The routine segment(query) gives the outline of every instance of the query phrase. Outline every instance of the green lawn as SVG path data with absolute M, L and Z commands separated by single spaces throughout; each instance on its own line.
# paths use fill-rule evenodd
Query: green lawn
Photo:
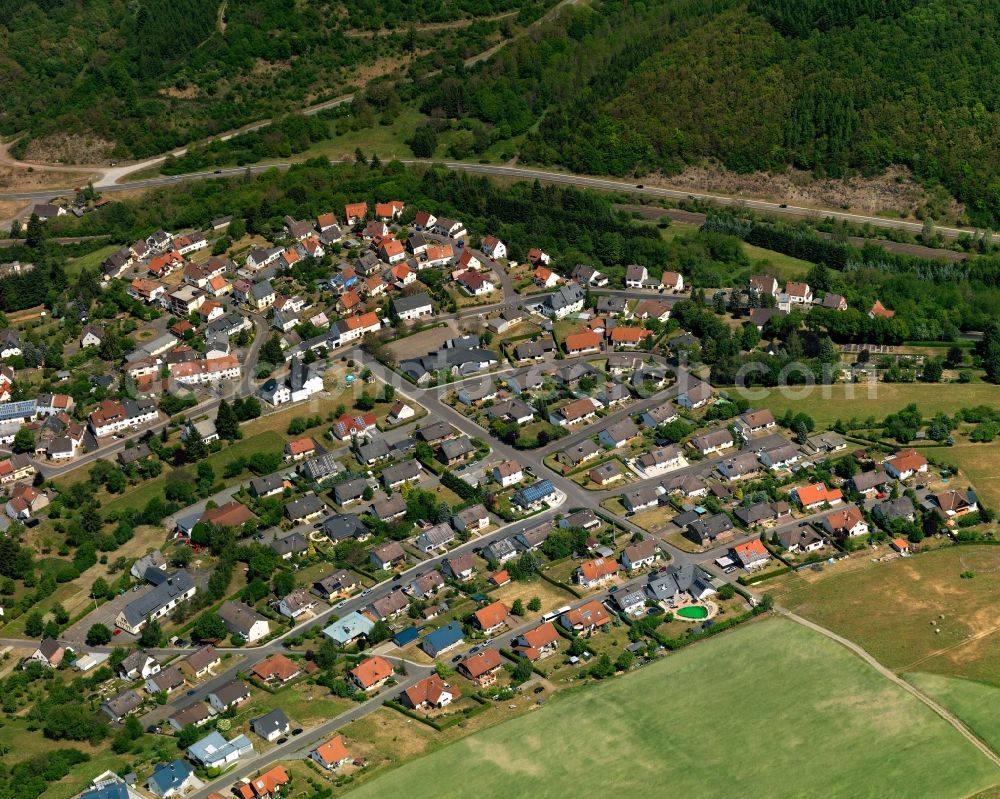
M 748 257 L 755 265 L 760 265 L 769 273 L 781 280 L 798 279 L 804 277 L 813 266 L 810 262 L 789 256 L 781 253 L 742 242 L 741 246 Z
M 114 245 L 110 245 L 98 249 L 85 255 L 75 258 L 69 259 L 66 265 L 66 274 L 71 277 L 78 275 L 82 270 L 87 269 L 93 272 L 99 269 L 104 260 L 111 254 L 117 251 L 121 247 Z
M 909 682 L 937 701 L 957 716 L 981 739 L 996 751 L 1000 751 L 1000 716 L 995 712 L 1000 703 L 1000 689 L 976 681 L 923 673 L 913 673 L 904 675 Z
M 895 384 L 877 383 L 872 385 L 840 384 L 825 386 L 779 388 L 738 392 L 750 398 L 754 406 L 770 408 L 777 417 L 790 408 L 794 412 L 806 411 L 820 426 L 829 425 L 838 418 L 846 421 L 853 417 L 863 420 L 872 415 L 879 420 L 911 403 L 916 403 L 926 418 L 940 411 L 953 414 L 957 409 L 983 404 L 994 405 L 998 399 L 996 386 L 983 383 L 957 384 Z
M 217 478 L 222 479 L 224 469 L 230 462 L 239 457 L 249 457 L 260 452 L 282 452 L 285 442 L 285 438 L 273 431 L 265 431 L 223 447 L 221 451 L 210 455 L 205 459 L 214 468 Z M 120 511 L 126 508 L 141 509 L 152 498 L 162 493 L 166 485 L 166 471 L 158 477 L 131 488 L 123 495 L 103 505 L 103 512 Z M 230 484 L 249 478 L 245 474 L 243 478 L 224 481 Z
M 339 136 L 333 135 L 330 139 L 316 143 L 303 154 L 302 158 L 324 155 L 334 160 L 347 155 L 353 159 L 355 151 L 358 147 L 368 156 L 375 152 L 384 163 L 394 158 L 404 159 L 413 158 L 413 154 L 406 142 L 413 134 L 416 129 L 427 117 L 415 109 L 407 108 L 402 110 L 391 125 L 379 125 Z M 331 123 L 331 131 L 335 127 Z
M 935 452 L 939 462 L 957 467 L 966 478 L 971 481 L 982 503 L 991 508 L 1000 508 L 1000 472 L 997 467 L 1000 462 L 1000 440 L 989 443 L 969 443 L 965 438 L 959 438 L 955 446 Z
M 744 628 L 666 658 L 627 677 L 558 698 L 542 709 L 463 739 L 372 781 L 349 794 L 355 799 L 400 795 L 415 799 L 461 795 L 464 775 L 476 774 L 476 795 L 482 799 L 515 797 L 606 797 L 609 785 L 636 798 L 670 796 L 729 797 L 748 790 L 753 795 L 775 798 L 812 796 L 965 797 L 1000 782 L 1000 771 L 921 702 L 895 687 L 846 650 L 827 639 L 784 620 L 771 620 Z

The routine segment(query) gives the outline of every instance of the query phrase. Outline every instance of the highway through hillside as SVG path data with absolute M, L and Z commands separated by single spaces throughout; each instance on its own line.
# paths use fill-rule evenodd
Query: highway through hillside
M 918 233 L 922 231 L 923 223 L 834 209 L 807 207 L 734 195 L 701 192 L 644 185 L 622 180 L 517 166 L 482 164 L 457 161 L 411 160 L 402 160 L 409 165 L 441 164 L 450 170 L 517 180 L 538 180 L 545 183 L 572 186 L 578 188 L 681 201 L 696 200 L 721 206 L 750 209 L 764 213 L 797 218 L 834 219 L 860 225 Z M 163 176 L 101 185 L 102 193 L 160 188 L 192 181 L 244 175 L 248 170 L 254 175 L 272 169 L 286 170 L 296 162 L 280 162 L 246 167 L 230 167 L 212 171 L 201 171 L 172 176 Z M 28 200 L 43 202 L 71 188 L 61 190 L 31 191 L 0 193 L 0 200 Z M 955 237 L 963 233 L 974 234 L 974 229 L 936 225 L 934 230 L 945 236 Z M 125 174 L 137 170 L 131 166 Z

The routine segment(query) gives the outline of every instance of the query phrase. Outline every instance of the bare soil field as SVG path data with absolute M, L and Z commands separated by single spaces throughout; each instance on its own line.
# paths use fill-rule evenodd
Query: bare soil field
M 798 170 L 777 174 L 759 172 L 745 175 L 732 172 L 717 164 L 691 166 L 678 175 L 668 176 L 651 175 L 644 178 L 645 184 L 697 191 L 744 195 L 748 198 L 772 199 L 797 205 L 848 208 L 857 211 L 912 218 L 915 209 L 926 204 L 928 200 L 925 190 L 913 180 L 905 169 L 894 169 L 874 178 L 817 179 L 809 172 Z M 937 203 L 946 203 L 946 213 L 940 215 L 943 219 L 958 219 L 964 212 L 964 207 L 953 200 L 935 197 Z
M 415 357 L 423 356 L 432 351 L 440 348 L 446 340 L 455 337 L 458 333 L 453 322 L 449 320 L 445 326 L 432 328 L 391 343 L 389 347 L 395 358 L 400 361 Z

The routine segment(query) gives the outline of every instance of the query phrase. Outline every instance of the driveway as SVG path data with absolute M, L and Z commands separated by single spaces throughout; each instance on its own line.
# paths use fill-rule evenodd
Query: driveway
M 113 631 L 118 629 L 115 625 L 115 620 L 123 608 L 131 602 L 143 596 L 153 589 L 151 585 L 141 585 L 138 590 L 129 590 L 105 603 L 78 621 L 65 631 L 60 638 L 71 644 L 84 644 L 88 629 L 95 624 L 103 624 Z M 139 637 L 120 630 L 118 635 L 114 635 L 111 644 L 127 645 L 137 641 Z

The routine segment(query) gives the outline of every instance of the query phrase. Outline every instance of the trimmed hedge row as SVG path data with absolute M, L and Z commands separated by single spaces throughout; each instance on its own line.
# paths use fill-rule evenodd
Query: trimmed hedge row
M 769 580 L 775 577 L 783 575 L 791 572 L 795 569 L 791 566 L 786 566 L 755 576 L 749 576 L 745 575 L 738 578 L 738 582 L 742 585 L 748 585 Z
M 577 599 L 582 599 L 583 597 L 577 590 L 570 585 L 562 582 L 550 577 L 543 572 L 539 571 L 538 574 L 542 579 L 554 586 L 568 592 Z
M 489 702 L 471 693 L 469 697 L 479 704 L 475 707 L 440 722 L 412 710 L 394 700 L 387 700 L 384 705 L 406 716 L 422 723 L 437 731 L 443 731 L 463 721 L 470 719 L 483 712 L 489 707 Z

